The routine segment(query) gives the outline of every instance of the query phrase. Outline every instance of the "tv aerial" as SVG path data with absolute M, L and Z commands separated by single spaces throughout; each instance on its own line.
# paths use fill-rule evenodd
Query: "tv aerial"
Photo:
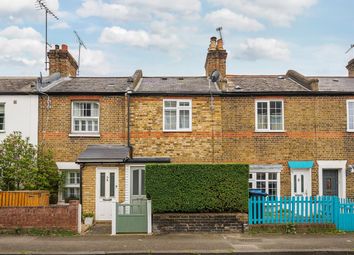
M 354 48 L 354 44 L 351 44 L 350 48 L 344 53 L 346 54 Z
M 51 11 L 47 6 L 46 0 L 36 0 L 35 5 L 36 9 L 39 10 L 44 10 L 45 12 L 45 71 L 49 70 L 48 69 L 48 58 L 47 56 L 48 46 L 51 47 L 51 46 L 48 42 L 48 14 L 54 18 L 54 19 L 59 20 L 59 19 L 54 12 Z
M 75 30 L 73 31 L 76 37 L 79 44 L 78 62 L 78 65 L 77 76 L 79 76 L 80 64 L 81 51 L 81 47 L 84 47 L 86 50 L 87 48 L 85 44 L 81 38 L 80 37 L 78 33 Z
M 222 39 L 222 28 L 223 30 L 222 26 L 219 27 L 218 28 L 217 26 L 216 31 L 219 32 L 220 39 Z

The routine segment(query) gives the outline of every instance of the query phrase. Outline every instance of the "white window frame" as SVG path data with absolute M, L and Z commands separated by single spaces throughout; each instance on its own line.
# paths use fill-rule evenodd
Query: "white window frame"
M 4 107 L 4 116 L 3 125 L 3 129 L 0 129 L 1 134 L 2 133 L 5 132 L 5 123 L 6 111 L 5 113 L 6 110 L 5 103 L 1 102 L 0 105 Z
M 258 132 L 285 132 L 284 116 L 285 114 L 284 100 L 282 99 L 259 99 L 260 100 L 255 100 L 255 131 Z M 271 130 L 270 127 L 270 102 L 281 102 L 282 104 L 282 129 L 276 130 Z M 258 112 L 257 104 L 259 103 L 267 103 L 267 123 L 268 125 L 266 129 L 258 129 L 258 120 L 257 116 Z
M 349 116 L 349 104 L 352 103 L 354 104 L 354 99 L 350 99 L 352 100 L 347 100 L 346 102 L 346 106 L 347 122 L 347 132 L 354 132 L 354 128 L 352 129 L 350 129 Z
M 70 173 L 75 173 L 75 179 L 77 178 L 76 175 L 79 174 L 80 176 L 80 170 L 74 169 L 64 169 L 66 170 L 61 170 L 65 175 L 65 181 L 63 186 L 62 197 L 64 200 L 64 194 L 66 194 L 66 191 L 64 190 L 68 189 L 73 188 L 78 190 L 78 198 L 80 195 L 80 181 L 77 183 L 71 184 L 70 181 Z M 81 179 L 81 176 L 80 177 Z
M 72 101 L 71 110 L 71 133 L 74 134 L 89 134 L 87 135 L 94 134 L 99 134 L 100 130 L 100 105 L 98 101 L 82 101 L 78 100 L 76 101 Z M 74 104 L 77 103 L 88 103 L 97 104 L 98 106 L 98 116 L 96 117 L 75 117 L 74 114 Z M 98 124 L 98 130 L 96 131 L 85 131 L 79 130 L 81 131 L 75 131 L 74 126 L 75 125 L 74 120 L 76 119 L 89 119 L 96 120 L 97 118 Z
M 252 174 L 252 178 L 249 178 L 249 179 L 248 183 L 252 183 L 252 187 L 253 189 L 257 189 L 256 182 L 257 184 L 256 174 L 259 173 L 265 173 L 266 177 L 265 182 L 266 188 L 266 192 L 268 195 L 269 184 L 268 186 L 269 181 L 273 182 L 276 181 L 277 183 L 277 197 L 280 197 L 281 185 L 280 179 L 280 175 L 281 171 L 279 170 L 270 169 L 268 170 L 249 170 L 249 174 Z M 268 175 L 268 173 L 276 173 L 277 175 L 277 179 L 275 180 L 269 180 Z
M 192 131 L 192 100 L 190 99 L 164 99 L 163 102 L 163 131 L 166 132 L 188 132 Z M 166 108 L 169 109 L 176 109 L 176 129 L 165 129 L 165 110 Z M 180 110 L 189 110 L 190 114 L 189 115 L 189 119 L 190 127 L 188 128 L 179 128 L 179 114 Z M 176 102 L 176 107 L 169 107 L 165 107 L 165 102 Z M 180 101 L 181 102 L 188 102 L 189 104 L 189 106 L 179 106 Z

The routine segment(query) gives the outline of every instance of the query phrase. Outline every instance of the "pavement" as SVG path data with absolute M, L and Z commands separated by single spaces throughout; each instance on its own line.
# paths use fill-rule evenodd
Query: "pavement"
M 213 234 L 209 233 L 187 234 L 134 235 L 121 235 L 111 236 L 98 233 L 94 235 L 89 235 L 65 237 L 50 237 L 22 236 L 0 235 L 0 254 L 108 254 L 125 254 L 129 253 L 142 254 L 225 254 L 325 254 L 354 254 L 354 233 L 350 234 L 302 234 L 290 235 L 259 234 L 255 235 L 245 234 Z

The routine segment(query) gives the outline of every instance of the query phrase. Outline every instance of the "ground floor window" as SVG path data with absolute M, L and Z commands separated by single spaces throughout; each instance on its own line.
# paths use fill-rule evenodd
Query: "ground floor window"
M 266 193 L 270 196 L 280 196 L 280 188 L 279 190 L 280 184 L 279 186 L 280 178 L 280 173 L 276 172 L 265 172 L 261 171 L 263 172 L 251 172 L 249 175 L 249 188 L 258 189 L 259 189 Z
M 68 202 L 70 200 L 78 200 L 80 197 L 80 171 L 76 170 L 65 170 L 65 180 L 62 195 L 63 196 L 62 199 L 63 200 L 66 202 Z
M 130 167 L 131 173 L 130 171 L 131 177 L 131 200 L 139 199 L 143 199 L 146 197 L 145 194 L 145 167 L 143 166 L 132 166 Z

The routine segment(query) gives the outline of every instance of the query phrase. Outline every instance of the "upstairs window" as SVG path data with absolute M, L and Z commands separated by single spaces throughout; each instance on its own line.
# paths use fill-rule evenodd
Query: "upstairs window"
M 352 132 L 354 132 L 354 100 L 347 100 L 347 131 Z
M 5 129 L 5 106 L 4 104 L 0 104 L 0 131 L 4 131 Z
M 96 102 L 73 102 L 72 107 L 72 132 L 75 133 L 98 133 L 99 131 L 99 104 Z
M 192 100 L 167 100 L 167 99 L 163 101 L 163 131 L 192 131 Z
M 256 131 L 264 132 L 284 131 L 284 116 L 283 101 L 277 100 L 261 100 L 263 101 L 257 100 L 256 103 Z

